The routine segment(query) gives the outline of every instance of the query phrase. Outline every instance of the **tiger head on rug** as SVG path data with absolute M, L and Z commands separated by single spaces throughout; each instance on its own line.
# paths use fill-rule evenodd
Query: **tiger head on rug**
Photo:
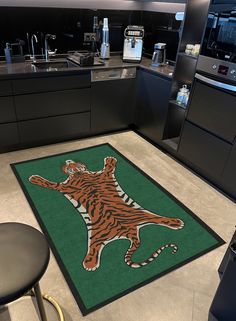
M 124 260 L 127 265 L 133 268 L 140 268 L 150 263 L 159 256 L 163 249 L 172 248 L 172 254 L 176 253 L 178 249 L 177 245 L 171 243 L 161 246 L 144 261 L 140 262 L 133 262 L 132 257 L 133 253 L 140 247 L 140 238 L 139 234 L 140 228 L 150 224 L 154 224 L 178 231 L 184 227 L 184 222 L 178 218 L 162 216 L 143 208 L 125 193 L 117 181 L 115 176 L 115 172 L 117 161 L 114 157 L 106 157 L 104 160 L 104 167 L 99 171 L 93 172 L 88 170 L 86 165 L 79 162 L 75 162 L 68 159 L 62 168 L 63 172 L 68 175 L 66 180 L 58 183 L 50 181 L 38 175 L 33 175 L 28 180 L 33 184 L 60 192 L 70 201 L 82 217 L 87 228 L 88 238 L 88 244 L 87 253 L 83 261 L 84 268 L 88 271 L 95 271 L 100 265 L 101 254 L 104 247 L 109 243 L 118 239 L 129 239 L 130 245 L 125 255 Z

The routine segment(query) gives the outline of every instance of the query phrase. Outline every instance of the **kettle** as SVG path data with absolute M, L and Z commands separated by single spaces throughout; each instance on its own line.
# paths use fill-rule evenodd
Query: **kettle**
M 154 52 L 152 58 L 152 63 L 151 65 L 155 67 L 162 66 L 166 64 L 166 43 L 156 43 L 154 46 Z

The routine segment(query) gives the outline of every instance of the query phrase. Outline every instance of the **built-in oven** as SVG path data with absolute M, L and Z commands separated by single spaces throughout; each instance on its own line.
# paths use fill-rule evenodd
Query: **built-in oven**
M 222 188 L 232 195 L 236 195 L 235 177 L 236 169 L 235 156 L 236 150 L 236 12 L 233 7 L 228 5 L 230 10 L 225 11 L 225 4 L 229 0 L 225 0 L 222 6 L 215 2 L 214 6 L 210 6 L 210 10 L 203 43 L 201 53 L 198 58 L 195 77 L 192 85 L 186 117 L 182 130 L 178 151 L 179 155 L 193 168 L 218 186 Z
M 227 3 L 228 4 L 236 4 L 236 0 L 212 0 L 212 4 L 223 4 L 223 5 Z
M 232 144 L 235 139 L 236 133 L 236 0 L 230 6 L 228 0 L 224 1 L 225 6 L 217 5 L 221 1 L 214 1 L 209 10 L 208 20 L 204 37 L 201 53 L 198 59 L 195 78 L 193 83 L 191 96 L 187 115 L 187 119 L 207 131 Z
M 221 5 L 211 5 L 209 10 L 208 19 L 207 23 L 204 37 L 201 52 L 201 56 L 209 57 L 226 61 L 232 62 L 236 62 L 236 0 L 234 0 L 234 4 L 228 4 L 222 7 Z
M 236 81 L 230 81 L 204 73 L 196 73 L 193 85 L 189 108 L 187 116 L 187 120 L 227 142 L 233 144 L 236 134 Z M 228 67 L 219 65 L 217 67 L 219 71 L 225 73 Z

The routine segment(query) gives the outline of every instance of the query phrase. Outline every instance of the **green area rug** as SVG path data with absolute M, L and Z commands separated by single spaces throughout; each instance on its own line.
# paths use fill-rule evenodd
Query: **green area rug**
M 182 204 L 109 144 L 103 144 L 97 146 L 19 163 L 11 165 L 14 172 L 46 236 L 61 269 L 81 310 L 84 315 L 144 285 L 202 255 L 224 243 L 221 238 Z

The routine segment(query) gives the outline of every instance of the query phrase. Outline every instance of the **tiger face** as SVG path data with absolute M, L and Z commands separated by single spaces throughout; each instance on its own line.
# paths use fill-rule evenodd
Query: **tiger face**
M 76 173 L 82 173 L 87 171 L 87 169 L 86 165 L 79 162 L 75 162 L 72 160 L 66 160 L 66 164 L 62 167 L 62 170 L 65 174 L 72 175 Z

